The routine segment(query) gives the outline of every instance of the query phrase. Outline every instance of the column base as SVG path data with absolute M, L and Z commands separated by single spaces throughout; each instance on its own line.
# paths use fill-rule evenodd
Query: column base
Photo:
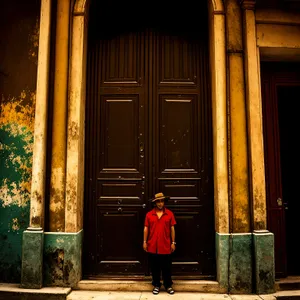
M 236 233 L 230 235 L 230 243 L 229 272 L 229 293 L 236 294 L 252 294 L 252 233 L 242 233 L 240 234 Z
M 229 248 L 229 239 L 230 235 L 229 234 L 225 234 L 219 233 L 216 232 L 216 256 L 217 276 L 217 280 L 220 286 L 221 287 L 225 289 L 227 292 L 228 288 L 228 278 Z
M 255 288 L 257 294 L 267 294 L 275 292 L 275 273 L 274 250 L 274 235 L 265 229 L 261 231 L 254 231 L 253 236 L 254 249 L 255 263 Z
M 42 288 L 43 282 L 43 259 L 44 237 L 44 233 L 42 228 L 34 229 L 29 229 L 23 232 L 22 253 L 22 259 L 21 282 L 21 287 L 24 288 L 34 289 L 38 289 Z
M 83 230 L 76 233 L 56 232 L 45 232 L 44 260 L 44 285 L 47 286 L 72 287 L 76 287 L 77 283 L 81 280 L 81 268 L 82 246 L 82 242 Z

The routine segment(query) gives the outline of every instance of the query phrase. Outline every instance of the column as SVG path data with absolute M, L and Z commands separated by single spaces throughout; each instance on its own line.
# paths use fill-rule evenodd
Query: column
M 55 232 L 61 232 L 65 230 L 65 183 L 66 161 L 66 148 L 67 136 L 66 132 L 67 116 L 68 65 L 69 63 L 68 57 L 69 45 L 69 20 L 70 0 L 61 0 L 57 2 L 56 40 L 55 55 L 54 95 L 53 104 L 53 117 L 52 140 L 51 178 L 50 185 L 50 201 L 49 224 L 50 231 Z
M 246 99 L 248 135 L 250 176 L 250 192 L 252 204 L 252 222 L 254 249 L 256 292 L 260 294 L 273 292 L 275 281 L 274 256 L 274 238 L 273 234 L 267 231 L 266 191 L 265 184 L 264 153 L 263 140 L 261 91 L 259 59 L 256 34 L 255 10 L 255 0 L 241 0 L 241 4 L 243 11 L 243 20 L 245 56 Z
M 87 26 L 86 17 L 84 13 L 76 13 L 73 17 L 72 44 L 71 49 L 70 82 L 68 110 L 68 132 L 67 155 L 66 188 L 66 201 L 65 214 L 66 218 L 65 229 L 66 232 L 76 232 L 82 229 L 83 223 L 83 199 L 84 177 L 84 130 L 85 108 L 86 70 Z
M 43 249 L 44 233 L 43 235 L 44 221 L 45 189 L 46 156 L 47 126 L 48 87 L 49 69 L 50 39 L 51 31 L 50 27 L 51 13 L 51 0 L 41 0 L 40 21 L 39 48 L 38 58 L 37 77 L 36 100 L 34 136 L 33 155 L 32 178 L 29 228 L 23 233 L 22 254 L 21 286 L 25 288 L 41 288 L 43 277 L 42 271 L 43 261 Z
M 228 164 L 227 133 L 227 113 L 226 90 L 226 58 L 225 23 L 225 14 L 223 5 L 221 1 L 210 2 L 209 18 L 210 58 L 212 93 L 212 111 L 213 131 L 214 175 L 214 192 L 215 214 L 216 246 L 217 279 L 221 287 L 227 292 L 228 286 L 228 272 L 229 250 L 229 214 L 228 191 Z
M 231 254 L 229 264 L 229 291 L 233 293 L 241 293 L 248 294 L 252 292 L 252 236 L 250 228 L 250 211 L 249 196 L 248 173 L 248 159 L 247 140 L 246 117 L 245 92 L 244 71 L 244 60 L 242 33 L 242 13 L 239 3 L 235 0 L 228 0 L 226 3 L 226 21 L 228 74 L 227 78 L 229 118 L 230 154 L 230 173 L 231 183 L 230 187 L 231 191 L 231 213 L 230 211 L 231 219 L 230 250 Z

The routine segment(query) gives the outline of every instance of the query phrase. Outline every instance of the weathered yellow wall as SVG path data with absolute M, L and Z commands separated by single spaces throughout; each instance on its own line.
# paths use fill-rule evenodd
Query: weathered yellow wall
M 273 47 L 294 48 L 300 48 L 300 26 L 291 25 L 269 24 L 257 24 L 257 43 L 259 47 Z
M 260 51 L 260 58 L 263 60 L 292 61 L 300 61 L 300 12 L 291 10 L 265 9 L 258 9 L 256 13 L 257 44 Z
M 266 9 L 257 9 L 255 14 L 256 32 L 257 47 L 258 49 L 260 61 L 300 61 L 300 12 L 292 10 Z

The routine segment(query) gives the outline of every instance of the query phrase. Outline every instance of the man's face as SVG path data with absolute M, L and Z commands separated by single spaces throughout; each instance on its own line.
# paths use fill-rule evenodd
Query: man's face
M 162 210 L 164 207 L 165 202 L 164 199 L 159 200 L 155 201 L 156 205 L 156 207 L 160 210 Z

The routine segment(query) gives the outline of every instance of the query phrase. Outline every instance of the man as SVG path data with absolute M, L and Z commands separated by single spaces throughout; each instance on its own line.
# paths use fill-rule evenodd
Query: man
M 169 209 L 165 208 L 165 202 L 170 198 L 161 193 L 157 193 L 152 200 L 154 207 L 151 211 L 148 212 L 145 218 L 144 229 L 144 236 L 143 249 L 149 253 L 149 259 L 152 276 L 153 294 L 157 295 L 159 293 L 161 285 L 160 278 L 161 271 L 162 273 L 163 284 L 166 290 L 170 294 L 174 294 L 174 291 L 172 287 L 173 282 L 171 277 L 172 259 L 171 255 L 175 250 L 175 230 L 174 226 L 176 222 L 174 215 Z

